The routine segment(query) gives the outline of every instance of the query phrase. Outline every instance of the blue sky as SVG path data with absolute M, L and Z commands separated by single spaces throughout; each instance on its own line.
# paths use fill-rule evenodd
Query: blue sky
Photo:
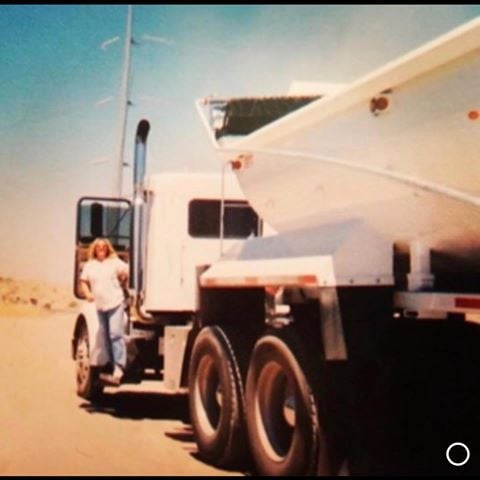
M 348 82 L 479 15 L 480 6 L 270 6 L 158 6 L 134 6 L 131 91 L 124 160 L 132 161 L 134 130 L 139 119 L 148 118 L 151 123 L 148 172 L 180 170 L 214 170 L 218 168 L 194 107 L 194 99 L 213 93 L 226 96 L 284 93 L 292 80 L 336 82 Z M 73 260 L 75 201 L 82 195 L 110 195 L 112 187 L 118 138 L 119 93 L 124 54 L 124 41 L 127 6 L 0 5 L 0 170 L 2 181 L 0 192 L 0 276 L 35 278 L 66 284 L 70 282 Z M 124 168 L 125 190 L 129 190 L 132 168 Z M 116 37 L 120 39 L 102 50 L 101 43 Z

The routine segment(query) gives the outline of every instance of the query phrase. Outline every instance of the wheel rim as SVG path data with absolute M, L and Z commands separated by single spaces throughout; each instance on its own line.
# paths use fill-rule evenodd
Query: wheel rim
M 76 352 L 76 371 L 77 385 L 83 385 L 88 379 L 90 367 L 89 362 L 89 348 L 87 340 L 85 337 L 80 337 L 78 341 Z
M 258 427 L 259 439 L 264 450 L 271 459 L 278 462 L 283 460 L 287 455 L 291 447 L 296 426 L 296 407 L 297 403 L 294 392 L 294 386 L 292 381 L 286 374 L 281 365 L 271 360 L 264 366 L 258 378 L 257 389 L 254 402 L 255 406 L 255 423 Z
M 194 401 L 197 406 L 196 410 L 198 414 L 198 420 L 206 437 L 211 437 L 215 435 L 219 426 L 222 408 L 223 397 L 218 372 L 213 358 L 209 355 L 205 355 L 199 362 L 194 389 Z

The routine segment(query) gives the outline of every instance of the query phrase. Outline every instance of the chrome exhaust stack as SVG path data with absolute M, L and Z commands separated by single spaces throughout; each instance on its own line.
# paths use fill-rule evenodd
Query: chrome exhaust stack
M 134 289 L 135 301 L 138 311 L 143 299 L 143 284 L 144 274 L 146 245 L 145 212 L 146 203 L 145 198 L 144 183 L 146 168 L 146 143 L 151 124 L 146 120 L 143 119 L 138 123 L 135 141 L 134 164 L 134 172 L 133 176 L 134 184 L 133 209 L 133 229 L 132 236 L 133 244 L 131 252 L 130 273 L 130 288 Z

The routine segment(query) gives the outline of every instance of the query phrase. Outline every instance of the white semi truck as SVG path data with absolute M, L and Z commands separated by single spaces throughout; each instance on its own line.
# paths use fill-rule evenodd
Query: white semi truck
M 480 23 L 477 19 L 352 83 L 314 96 L 292 96 L 263 98 L 203 99 L 197 105 L 225 171 L 229 165 L 236 174 L 241 190 L 229 175 L 162 175 L 143 180 L 148 121 L 140 122 L 137 133 L 133 208 L 126 200 L 83 198 L 79 203 L 76 260 L 76 284 L 89 242 L 96 236 L 108 236 L 124 258 L 130 259 L 133 301 L 128 328 L 129 362 L 126 381 L 140 381 L 151 370 L 169 391 L 188 390 L 191 421 L 200 454 L 209 461 L 226 467 L 250 455 L 260 475 L 479 473 L 480 383 L 477 379 L 480 364 Z M 96 346 L 96 318 L 93 306 L 85 302 L 73 334 L 73 355 L 76 360 L 78 394 L 93 399 L 102 390 L 97 373 L 108 365 Z M 262 235 L 261 219 L 273 227 L 269 235 Z

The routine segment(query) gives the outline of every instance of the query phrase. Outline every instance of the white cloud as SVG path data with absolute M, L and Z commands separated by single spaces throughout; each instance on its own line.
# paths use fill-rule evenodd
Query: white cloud
M 149 34 L 145 34 L 141 37 L 145 40 L 146 40 L 162 44 L 169 46 L 173 46 L 176 44 L 173 40 L 163 37 L 154 36 Z

